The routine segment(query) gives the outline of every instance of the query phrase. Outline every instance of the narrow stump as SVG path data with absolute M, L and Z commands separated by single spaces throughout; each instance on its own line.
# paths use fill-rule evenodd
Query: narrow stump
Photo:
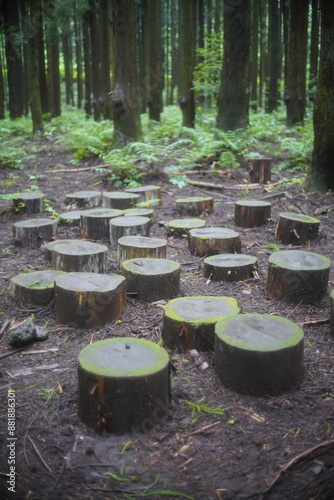
M 166 258 L 167 252 L 167 239 L 139 236 L 126 236 L 118 239 L 118 261 L 120 266 L 124 261 L 136 258 Z
M 162 205 L 161 187 L 154 185 L 143 186 L 134 188 L 130 188 L 125 190 L 126 192 L 138 194 L 140 197 L 139 201 L 136 203 L 138 207 L 140 205 L 146 208 L 149 207 L 153 207 Z
M 23 211 L 31 213 L 38 213 L 42 212 L 43 208 L 43 201 L 46 196 L 42 193 L 25 192 L 23 193 L 18 193 L 17 198 L 13 199 L 13 207 L 15 211 Z
M 50 219 L 32 219 L 23 221 L 14 224 L 13 228 L 14 240 L 14 245 L 24 247 L 37 248 L 41 247 L 44 242 L 48 242 L 56 235 L 57 229 L 57 221 Z
M 239 233 L 233 230 L 227 228 L 213 227 L 207 227 L 209 228 L 193 229 L 189 231 L 189 248 L 191 253 L 200 256 L 217 254 L 222 253 L 241 253 L 241 242 Z
M 152 223 L 150 218 L 141 216 L 129 216 L 125 217 L 119 217 L 110 220 L 109 227 L 110 244 L 112 249 L 117 249 L 118 241 L 122 237 L 134 235 L 135 236 L 149 236 L 150 230 Z
M 139 194 L 124 192 L 102 192 L 102 207 L 107 208 L 122 210 L 130 209 L 135 206 L 135 204 L 139 202 L 140 198 Z
M 104 340 L 95 342 L 85 347 L 79 354 L 78 379 L 79 387 L 79 417 L 89 426 L 99 432 L 110 432 L 118 434 L 129 432 L 144 431 L 160 423 L 168 412 L 171 396 L 170 368 L 169 357 L 165 350 L 152 342 L 145 340 L 125 337 Z
M 121 268 L 121 272 L 126 279 L 127 288 L 127 292 L 136 294 L 138 299 L 148 302 L 152 302 L 164 299 L 170 299 L 175 297 L 179 294 L 180 274 L 181 267 L 179 263 L 167 259 L 151 258 L 139 258 L 123 261 Z
M 303 330 L 288 319 L 270 315 L 250 314 L 243 314 L 237 316 L 225 318 L 217 322 L 215 329 L 215 371 L 224 386 L 243 394 L 263 396 L 275 396 L 297 388 L 303 382 L 304 376 L 303 353 Z
M 258 267 L 256 258 L 252 256 L 239 254 L 220 254 L 207 257 L 204 260 L 204 275 L 215 281 L 228 281 L 226 282 L 240 281 L 254 277 L 257 272 Z
M 56 323 L 65 324 L 73 328 L 89 329 L 104 325 L 119 317 L 123 312 L 126 306 L 126 290 L 124 277 L 114 274 L 109 274 L 83 273 L 65 273 L 55 278 L 55 291 Z
M 68 272 L 78 272 L 101 273 L 106 273 L 108 247 L 100 244 L 82 240 L 73 240 L 73 242 L 65 243 L 60 243 L 53 247 L 51 257 L 51 268 L 57 270 Z
M 176 200 L 176 208 L 178 213 L 183 216 L 195 217 L 202 214 L 209 214 L 214 211 L 213 198 L 208 196 L 209 197 L 183 197 Z
M 269 257 L 269 267 L 267 285 L 267 292 L 272 299 L 288 303 L 313 303 L 321 300 L 326 293 L 327 289 L 331 261 L 325 256 L 311 252 L 298 250 L 276 251 Z
M 111 219 L 122 216 L 124 211 L 114 209 L 102 208 L 95 208 L 97 209 L 86 210 L 81 212 L 81 218 L 80 222 L 81 236 L 83 238 L 96 240 L 104 238 L 109 238 L 109 234 L 110 230 L 109 224 Z
M 279 218 L 276 229 L 275 239 L 282 242 L 284 244 L 298 244 L 302 245 L 306 244 L 317 237 L 320 224 L 319 220 L 313 217 L 301 214 L 285 212 L 279 214 Z
M 249 175 L 251 183 L 257 183 L 264 184 L 271 181 L 271 158 L 258 158 L 250 161 L 250 168 Z
M 235 225 L 246 228 L 258 227 L 262 226 L 267 223 L 271 216 L 271 203 L 263 201 L 257 200 L 240 200 L 235 202 L 235 215 L 234 213 Z
M 102 196 L 101 192 L 97 191 L 78 191 L 76 192 L 69 193 L 65 195 L 65 200 L 66 204 L 73 205 L 80 208 L 94 208 L 100 206 L 102 202 Z
M 182 237 L 183 236 L 189 236 L 189 231 L 192 229 L 196 229 L 205 227 L 206 221 L 202 219 L 194 218 L 189 219 L 174 219 L 169 221 L 167 225 L 167 232 L 168 236 Z
M 205 351 L 212 350 L 214 346 L 214 330 L 216 322 L 223 317 L 240 313 L 241 309 L 236 299 L 228 297 L 198 296 L 200 297 L 184 297 L 171 300 L 165 306 L 162 330 L 162 337 L 166 346 L 179 352 L 183 352 L 193 349 L 200 351 Z
M 50 304 L 54 297 L 54 282 L 56 275 L 63 274 L 61 271 L 44 270 L 27 273 L 22 273 L 15 276 L 10 280 L 10 291 L 14 304 L 20 307 L 28 305 L 33 305 L 44 306 Z

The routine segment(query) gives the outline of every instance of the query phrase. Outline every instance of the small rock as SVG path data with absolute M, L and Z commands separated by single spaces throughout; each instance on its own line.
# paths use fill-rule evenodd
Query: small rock
M 206 362 L 204 362 L 200 365 L 200 369 L 203 370 L 204 370 L 208 369 L 209 365 L 209 363 L 205 361 Z
M 36 326 L 36 331 L 35 340 L 38 341 L 42 341 L 47 339 L 48 337 L 48 331 L 46 328 L 42 327 Z
M 31 322 L 27 322 L 19 326 L 11 331 L 10 335 L 8 338 L 8 344 L 14 347 L 18 348 L 28 344 L 34 341 L 36 337 L 36 326 Z

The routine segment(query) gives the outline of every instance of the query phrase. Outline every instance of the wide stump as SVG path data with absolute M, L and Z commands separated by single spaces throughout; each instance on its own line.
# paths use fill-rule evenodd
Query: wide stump
M 61 239 L 57 240 L 54 240 L 48 243 L 47 243 L 43 246 L 44 254 L 46 260 L 51 261 L 52 254 L 53 248 L 59 244 L 70 243 L 77 243 L 81 244 L 82 240 L 76 239 Z
M 93 191 L 80 191 L 69 193 L 65 195 L 65 203 L 70 205 L 74 205 L 79 208 L 94 208 L 100 206 L 102 202 L 102 192 L 91 190 Z
M 114 274 L 78 273 L 66 273 L 55 277 L 55 293 L 56 323 L 65 324 L 73 328 L 79 328 L 86 329 L 98 327 L 106 324 L 119 317 L 123 312 L 126 306 L 126 286 L 124 277 Z
M 226 282 L 240 281 L 251 278 L 253 278 L 257 271 L 258 266 L 256 257 L 240 254 L 220 254 L 207 257 L 204 260 L 204 275 L 215 281 L 228 281 Z
M 127 236 L 149 236 L 150 230 L 152 223 L 150 218 L 141 216 L 128 216 L 126 217 L 119 217 L 110 220 L 109 225 L 109 230 L 110 244 L 111 248 L 115 250 L 117 249 L 118 241 L 121 238 Z
M 28 305 L 33 305 L 44 306 L 50 304 L 54 297 L 54 281 L 56 276 L 63 274 L 61 271 L 44 270 L 27 273 L 22 273 L 15 276 L 10 280 L 10 291 L 14 304 L 20 307 Z
M 206 221 L 202 219 L 196 218 L 191 218 L 189 219 L 183 218 L 181 219 L 174 219 L 169 221 L 167 225 L 167 232 L 168 236 L 180 237 L 184 236 L 188 237 L 190 229 L 196 229 L 205 227 Z
M 124 192 L 102 192 L 102 207 L 107 208 L 122 210 L 130 209 L 135 206 L 135 204 L 139 202 L 140 198 L 139 194 Z
M 79 417 L 89 426 L 99 432 L 110 432 L 118 434 L 129 432 L 145 431 L 162 422 L 163 418 L 167 415 L 171 399 L 170 364 L 168 355 L 165 350 L 156 344 L 146 340 L 125 337 L 104 340 L 95 342 L 85 347 L 79 354 L 78 379 L 79 391 Z
M 64 243 L 60 243 L 52 248 L 51 261 L 51 269 L 59 270 L 67 272 L 78 272 L 101 273 L 106 273 L 107 261 L 108 247 L 102 244 L 81 240 L 73 240 L 72 242 Z
M 331 262 L 326 256 L 311 252 L 299 250 L 277 251 L 269 257 L 269 265 L 267 285 L 267 291 L 270 297 L 274 300 L 289 303 L 314 303 L 322 299 L 326 293 L 327 289 Z
M 221 253 L 241 253 L 241 241 L 239 233 L 231 229 L 218 227 L 207 227 L 205 228 L 189 230 L 189 249 L 192 254 L 201 256 L 218 254 Z
M 286 212 L 279 213 L 279 218 L 276 229 L 275 239 L 282 242 L 284 244 L 295 244 L 302 245 L 306 244 L 317 237 L 320 224 L 319 220 L 313 217 L 301 214 Z
M 16 212 L 20 211 L 24 211 L 30 213 L 38 213 L 42 212 L 43 208 L 43 202 L 45 197 L 44 193 L 32 192 L 17 193 L 17 198 L 13 199 L 13 207 Z
M 235 224 L 240 227 L 249 228 L 256 227 L 260 227 L 266 224 L 271 217 L 271 203 L 259 200 L 240 200 L 235 202 L 235 211 L 234 216 Z
M 124 236 L 118 240 L 118 261 L 120 266 L 123 261 L 138 258 L 166 258 L 167 252 L 167 240 L 162 238 L 158 238 L 142 236 Z
M 181 267 L 179 263 L 167 259 L 151 258 L 139 258 L 123 261 L 121 268 L 122 275 L 126 278 L 127 292 L 136 294 L 137 298 L 146 302 L 152 302 L 164 299 L 170 299 L 175 297 L 179 294 L 180 276 L 180 271 Z
M 81 212 L 80 228 L 81 230 L 81 237 L 87 239 L 98 240 L 104 238 L 109 238 L 110 227 L 109 224 L 111 219 L 119 217 L 123 215 L 123 211 L 121 210 L 105 208 L 95 208 L 97 209 L 86 210 Z
M 275 396 L 297 388 L 303 382 L 304 376 L 303 353 L 303 330 L 288 319 L 270 315 L 250 314 L 243 314 L 237 316 L 225 318 L 217 322 L 215 329 L 215 371 L 224 386 L 242 394 L 264 396 Z
M 136 202 L 136 206 L 141 206 L 146 208 L 149 207 L 153 207 L 162 205 L 162 201 L 161 190 L 160 186 L 152 185 L 143 186 L 134 188 L 129 188 L 124 191 L 131 193 L 138 194 L 140 198 L 138 202 Z
M 199 296 L 197 297 L 184 297 L 171 300 L 165 305 L 162 330 L 162 338 L 166 346 L 178 352 L 185 352 L 192 349 L 199 351 L 212 351 L 214 346 L 214 331 L 216 322 L 223 317 L 240 313 L 241 309 L 236 299 L 228 297 Z
M 176 199 L 175 204 L 176 202 L 176 208 L 178 213 L 183 216 L 193 216 L 195 217 L 202 214 L 211 214 L 214 210 L 214 205 L 213 198 L 209 196 L 205 197 L 199 197 L 183 197 Z
M 57 231 L 57 222 L 54 220 L 45 218 L 43 219 L 32 219 L 19 222 L 14 224 L 13 228 L 14 240 L 14 245 L 23 247 L 32 248 L 40 248 L 44 242 L 48 242 L 56 235 Z
M 271 158 L 257 158 L 250 161 L 250 165 L 249 176 L 251 183 L 257 183 L 264 184 L 271 181 L 271 165 L 272 161 Z

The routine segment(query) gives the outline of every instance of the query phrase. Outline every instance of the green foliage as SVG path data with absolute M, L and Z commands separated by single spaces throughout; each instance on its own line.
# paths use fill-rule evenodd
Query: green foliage
M 204 401 L 204 397 L 195 403 L 187 400 L 183 400 L 191 410 L 192 421 L 193 423 L 197 421 L 202 413 L 219 415 L 223 415 L 230 408 L 222 408 L 221 404 L 215 407 L 211 405 L 211 402 L 206 403 L 202 402 Z
M 222 33 L 215 33 L 205 39 L 205 43 L 204 48 L 197 48 L 197 59 L 200 61 L 195 68 L 194 75 L 194 88 L 197 93 L 205 98 L 216 95 L 218 92 L 220 84 L 222 63 Z

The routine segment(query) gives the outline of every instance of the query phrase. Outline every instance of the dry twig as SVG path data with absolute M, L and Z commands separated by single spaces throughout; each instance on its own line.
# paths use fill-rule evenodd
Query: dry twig
M 30 442 L 32 445 L 35 452 L 46 469 L 51 473 L 52 473 L 52 471 L 48 464 L 46 463 L 41 454 L 39 450 L 34 442 L 30 437 L 28 434 L 27 438 Z

